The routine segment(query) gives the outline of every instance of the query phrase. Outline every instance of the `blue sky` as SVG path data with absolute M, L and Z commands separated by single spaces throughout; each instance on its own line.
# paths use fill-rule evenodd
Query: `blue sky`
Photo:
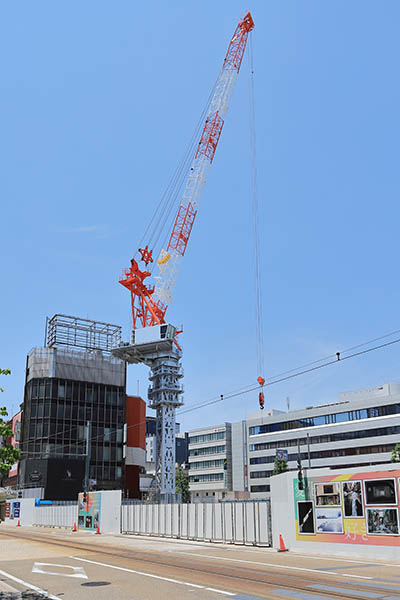
M 274 1 L 165 2 L 149 0 L 145 5 L 133 2 L 8 3 L 1 6 L 0 41 L 2 68 L 0 87 L 1 234 L 0 239 L 2 284 L 0 366 L 12 368 L 12 375 L 2 379 L 2 403 L 16 410 L 23 397 L 25 358 L 30 349 L 43 343 L 45 317 L 58 312 L 121 324 L 128 339 L 130 312 L 128 292 L 118 284 L 118 275 L 128 263 L 189 139 L 220 68 L 229 41 L 240 17 L 250 9 L 256 26 L 253 34 L 263 293 L 265 378 L 399 328 L 398 233 L 400 217 L 398 163 L 400 89 L 398 74 L 400 4 L 395 1 Z M 250 384 L 256 379 L 253 242 L 251 223 L 248 84 L 248 63 L 245 59 L 233 98 L 168 315 L 171 322 L 183 326 L 185 400 L 190 406 Z M 285 409 L 288 395 L 293 408 L 336 400 L 338 392 L 400 379 L 399 346 L 395 346 L 268 389 L 265 406 Z M 258 408 L 256 392 L 181 417 L 183 429 L 242 418 Z M 148 371 L 143 367 L 129 367 L 128 391 L 146 393 Z

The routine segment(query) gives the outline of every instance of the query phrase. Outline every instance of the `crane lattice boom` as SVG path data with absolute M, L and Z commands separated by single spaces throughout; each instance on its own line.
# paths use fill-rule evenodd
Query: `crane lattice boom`
M 159 274 L 155 277 L 156 283 L 155 287 L 146 285 L 144 281 L 151 273 L 146 270 L 140 270 L 137 262 L 132 258 L 130 268 L 125 270 L 119 280 L 131 293 L 133 328 L 150 326 L 164 322 L 165 313 L 172 298 L 172 293 L 183 256 L 184 256 L 209 170 L 213 160 L 242 61 L 249 32 L 254 28 L 254 22 L 249 12 L 239 23 L 229 44 L 225 59 L 215 87 L 199 143 L 192 164 L 166 250 L 162 249 L 158 260 Z M 147 246 L 139 251 L 146 266 L 153 261 L 152 252 Z

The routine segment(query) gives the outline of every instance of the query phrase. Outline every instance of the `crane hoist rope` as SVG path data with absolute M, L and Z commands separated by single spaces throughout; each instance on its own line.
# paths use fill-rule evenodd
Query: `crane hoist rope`
M 250 34 L 249 41 L 248 66 L 249 66 L 249 107 L 250 143 L 251 183 L 251 198 L 253 229 L 254 253 L 255 296 L 256 336 L 256 347 L 257 381 L 262 389 L 259 392 L 259 407 L 264 410 L 264 396 L 263 387 L 265 383 L 264 375 L 264 366 L 263 323 L 261 269 L 260 238 L 259 225 L 260 221 L 259 216 L 259 205 L 257 189 L 257 169 L 256 146 L 255 107 L 254 80 L 254 65 L 253 54 L 252 37 Z

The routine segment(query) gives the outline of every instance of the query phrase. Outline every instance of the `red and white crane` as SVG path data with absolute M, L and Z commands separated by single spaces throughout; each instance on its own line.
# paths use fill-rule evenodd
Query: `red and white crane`
M 255 25 L 251 16 L 248 12 L 237 26 L 231 40 L 218 78 L 210 99 L 200 139 L 192 154 L 193 159 L 189 169 L 181 201 L 165 248 L 162 248 L 156 262 L 158 273 L 153 284 L 148 282 L 151 275 L 154 248 L 150 241 L 138 250 L 139 255 L 131 259 L 131 266 L 123 272 L 119 282 L 130 291 L 131 299 L 133 332 L 132 343 L 113 350 L 114 355 L 131 363 L 143 362 L 152 369 L 149 378 L 152 384 L 148 391 L 149 407 L 156 409 L 156 473 L 154 491 L 161 501 L 171 501 L 175 496 L 175 409 L 183 404 L 180 379 L 183 375 L 180 364 L 181 350 L 175 334 L 176 329 L 165 322 L 166 310 L 172 299 L 172 294 L 182 260 L 185 253 L 209 171 L 215 154 L 243 58 L 249 33 Z M 168 216 L 168 202 L 165 207 L 166 216 L 159 214 L 157 223 L 165 223 Z M 144 263 L 144 267 L 139 267 L 138 261 Z
M 214 157 L 241 65 L 249 32 L 254 28 L 254 22 L 249 12 L 238 24 L 230 42 L 213 94 L 201 136 L 189 173 L 181 201 L 166 249 L 162 249 L 157 261 L 159 272 L 155 277 L 155 285 L 148 284 L 147 280 L 151 274 L 147 267 L 153 262 L 152 249 L 147 245 L 139 250 L 145 269 L 140 268 L 137 261 L 133 257 L 130 267 L 122 273 L 119 282 L 131 292 L 131 300 L 133 329 L 165 323 L 166 310 L 172 299 L 172 294 L 178 273 L 190 236 L 210 167 Z

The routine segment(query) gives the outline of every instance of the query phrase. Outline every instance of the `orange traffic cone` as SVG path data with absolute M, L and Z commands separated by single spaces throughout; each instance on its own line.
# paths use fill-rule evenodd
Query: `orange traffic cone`
M 75 532 L 77 531 L 77 528 L 76 523 L 75 521 L 73 527 L 72 531 Z
M 96 534 L 100 534 L 100 530 L 99 525 L 97 525 Z
M 17 528 L 18 527 L 22 526 L 20 524 L 20 520 L 18 520 L 17 524 Z
M 285 546 L 282 535 L 280 534 L 279 538 L 280 544 L 280 549 L 279 547 L 278 552 L 284 552 L 289 550 L 285 547 Z

